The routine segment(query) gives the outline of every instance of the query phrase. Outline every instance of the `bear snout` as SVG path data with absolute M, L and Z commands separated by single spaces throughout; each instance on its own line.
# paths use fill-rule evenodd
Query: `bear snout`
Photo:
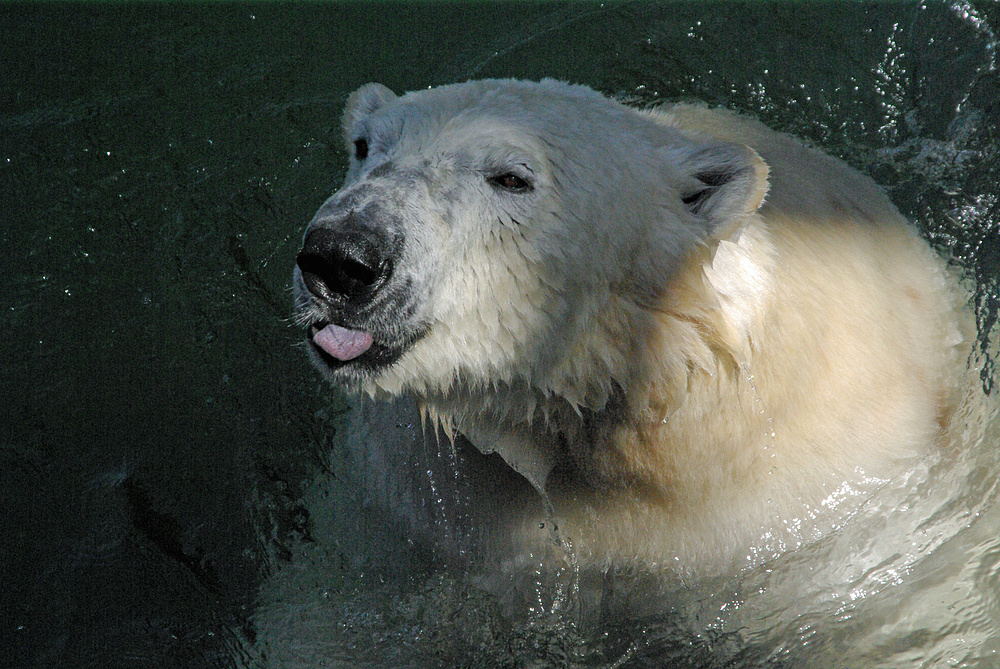
M 395 246 L 384 232 L 349 220 L 335 229 L 315 227 L 306 235 L 303 246 L 297 257 L 297 264 L 302 274 L 302 278 L 310 293 L 329 303 L 364 303 L 371 300 L 382 286 L 390 279 L 394 267 Z

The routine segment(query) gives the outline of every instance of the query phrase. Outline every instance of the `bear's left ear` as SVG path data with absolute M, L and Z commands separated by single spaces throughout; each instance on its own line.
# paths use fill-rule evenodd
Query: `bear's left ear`
M 717 233 L 720 227 L 725 228 L 740 224 L 746 216 L 754 212 L 761 206 L 768 189 L 768 166 L 754 150 L 745 145 L 729 143 L 695 144 L 680 160 L 678 166 L 684 177 L 680 193 L 683 204 L 693 213 L 710 221 L 712 230 Z
M 397 97 L 390 89 L 379 83 L 369 83 L 362 86 L 350 95 L 346 104 L 342 119 L 342 129 L 345 135 L 345 139 L 348 144 L 352 143 L 355 138 L 350 136 L 356 123 Z

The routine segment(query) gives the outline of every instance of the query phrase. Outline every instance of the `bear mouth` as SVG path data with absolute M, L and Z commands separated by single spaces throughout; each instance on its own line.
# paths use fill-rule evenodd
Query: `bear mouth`
M 307 336 L 315 360 L 331 371 L 349 375 L 371 376 L 383 369 L 392 365 L 421 337 L 423 333 L 417 333 L 398 342 L 388 342 L 376 332 L 350 328 L 327 321 L 318 321 L 308 325 Z
M 319 348 L 327 355 L 341 362 L 348 362 L 364 354 L 374 343 L 372 334 L 364 330 L 357 330 L 351 329 L 331 323 L 325 324 L 316 323 L 310 330 L 312 343 Z

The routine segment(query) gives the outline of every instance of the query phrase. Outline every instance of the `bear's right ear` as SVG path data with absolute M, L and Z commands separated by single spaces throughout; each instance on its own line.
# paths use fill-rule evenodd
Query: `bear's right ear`
M 346 104 L 342 119 L 342 127 L 345 141 L 349 146 L 356 139 L 353 135 L 355 124 L 397 97 L 390 89 L 380 83 L 369 83 L 362 86 L 350 95 Z
M 713 232 L 725 234 L 730 227 L 738 227 L 747 216 L 755 212 L 761 205 L 767 193 L 769 168 L 756 151 L 745 145 L 721 142 L 696 145 L 679 161 L 679 167 L 687 182 L 682 185 L 681 196 L 683 204 L 693 213 L 710 221 Z

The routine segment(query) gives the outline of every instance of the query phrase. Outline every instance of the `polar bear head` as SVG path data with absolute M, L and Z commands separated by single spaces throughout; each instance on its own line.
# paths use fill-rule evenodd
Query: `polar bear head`
M 765 194 L 767 167 L 749 147 L 686 134 L 649 114 L 629 108 L 584 87 L 553 81 L 486 80 L 396 95 L 380 84 L 367 84 L 350 96 L 343 118 L 343 134 L 351 162 L 343 186 L 323 204 L 307 228 L 294 279 L 298 318 L 308 328 L 312 360 L 332 381 L 379 398 L 409 392 L 440 408 L 532 414 L 554 400 L 576 409 L 600 410 L 617 388 L 628 388 L 644 360 L 641 349 L 672 280 L 695 249 L 740 227 L 757 209 Z

